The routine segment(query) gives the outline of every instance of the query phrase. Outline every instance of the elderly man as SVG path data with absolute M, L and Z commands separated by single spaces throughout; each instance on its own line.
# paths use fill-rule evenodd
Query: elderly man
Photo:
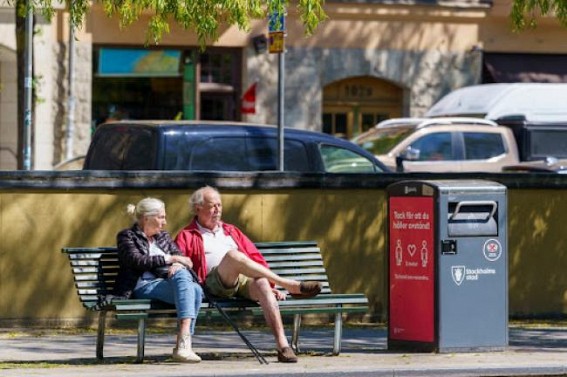
M 176 241 L 182 252 L 192 260 L 194 269 L 201 280 L 205 282 L 206 287 L 214 296 L 225 297 L 237 296 L 250 299 L 258 302 L 262 309 L 267 323 L 274 335 L 277 349 L 278 361 L 292 363 L 298 359 L 290 347 L 284 331 L 278 300 L 285 300 L 285 294 L 275 288 L 275 284 L 284 288 L 294 297 L 311 297 L 320 293 L 322 286 L 320 282 L 302 282 L 281 277 L 270 270 L 264 258 L 249 238 L 235 226 L 221 221 L 222 209 L 221 195 L 214 187 L 206 186 L 194 191 L 189 200 L 189 205 L 194 217 L 188 226 L 182 229 L 176 237 Z

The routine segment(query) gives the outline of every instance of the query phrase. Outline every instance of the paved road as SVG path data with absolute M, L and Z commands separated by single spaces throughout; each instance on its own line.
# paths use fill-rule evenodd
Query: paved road
M 194 349 L 205 359 L 199 364 L 183 364 L 172 362 L 170 358 L 174 335 L 148 335 L 146 350 L 147 359 L 144 364 L 133 364 L 136 347 L 136 338 L 131 333 L 107 336 L 105 363 L 99 363 L 94 359 L 95 335 L 91 333 L 39 335 L 35 332 L 0 330 L 0 376 L 55 376 L 59 377 L 76 376 L 118 377 L 127 376 L 143 377 L 158 376 L 232 376 L 236 377 L 269 376 L 342 376 L 346 377 L 383 376 L 534 376 L 567 375 L 567 327 L 515 325 L 510 327 L 510 345 L 505 351 L 491 352 L 449 353 L 444 354 L 391 352 L 387 350 L 386 329 L 382 327 L 354 328 L 345 328 L 341 355 L 329 356 L 332 343 L 332 330 L 328 328 L 305 329 L 302 334 L 303 351 L 297 364 L 282 364 L 277 362 L 271 335 L 263 330 L 243 331 L 248 337 L 265 355 L 270 363 L 261 366 L 234 332 L 221 330 L 204 331 L 194 337 Z

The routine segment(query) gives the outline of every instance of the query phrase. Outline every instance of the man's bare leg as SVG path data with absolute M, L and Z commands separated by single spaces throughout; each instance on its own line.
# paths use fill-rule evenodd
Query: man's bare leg
M 223 258 L 217 268 L 222 283 L 227 287 L 231 287 L 235 285 L 239 274 L 242 274 L 250 278 L 265 278 L 271 282 L 284 288 L 291 294 L 300 294 L 300 282 L 298 281 L 281 277 L 265 267 L 253 261 L 244 254 L 235 250 L 231 250 Z
M 250 291 L 249 292 L 252 299 L 259 302 L 262 309 L 267 324 L 270 328 L 274 336 L 278 350 L 281 350 L 285 347 L 289 347 L 289 344 L 285 334 L 283 323 L 279 309 L 278 302 L 267 279 L 263 278 L 253 279 L 249 287 Z

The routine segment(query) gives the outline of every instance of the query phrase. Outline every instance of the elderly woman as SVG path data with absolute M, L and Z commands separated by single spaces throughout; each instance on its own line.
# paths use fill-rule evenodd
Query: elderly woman
M 195 323 L 202 300 L 202 287 L 194 281 L 191 274 L 188 270 L 193 267 L 191 259 L 182 255 L 180 251 L 168 233 L 163 229 L 166 224 L 165 204 L 160 200 L 153 198 L 144 198 L 135 205 L 129 204 L 127 210 L 133 217 L 135 221 L 132 227 L 120 231 L 117 236 L 117 244 L 120 267 L 113 292 L 117 296 L 145 299 L 157 299 L 175 305 L 178 314 L 178 327 L 177 344 L 173 351 L 173 359 L 177 361 L 196 363 L 202 359 L 192 351 L 191 336 L 194 332 Z

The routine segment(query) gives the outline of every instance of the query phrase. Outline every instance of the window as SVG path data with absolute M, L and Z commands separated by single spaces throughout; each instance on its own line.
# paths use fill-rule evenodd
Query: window
M 192 150 L 186 170 L 203 170 L 226 171 L 247 171 L 251 170 L 249 160 L 247 157 L 245 139 L 244 137 L 219 137 L 208 139 L 195 145 Z
M 155 145 L 151 131 L 142 129 L 132 130 L 120 127 L 113 127 L 99 132 L 90 149 L 93 151 L 89 158 L 89 162 L 88 169 L 95 170 L 99 169 L 110 170 L 150 170 L 154 168 L 155 154 Z
M 347 117 L 347 113 L 338 112 L 336 113 L 324 113 L 322 118 L 323 124 L 322 130 L 325 133 L 337 136 L 338 137 L 346 137 L 348 129 Z
M 199 59 L 200 80 L 199 89 L 199 94 L 201 103 L 199 119 L 207 120 L 238 120 L 240 117 L 240 99 L 239 99 L 241 87 L 241 51 L 238 49 L 215 49 L 213 48 L 201 53 Z
M 90 162 L 88 168 L 93 169 L 120 170 L 122 163 L 124 146 L 128 144 L 129 138 L 129 133 L 125 130 L 117 129 L 116 132 L 100 132 L 93 142 L 91 148 L 92 152 L 88 160 Z
M 376 172 L 377 168 L 371 160 L 352 151 L 336 146 L 322 144 L 324 145 L 320 145 L 320 150 L 325 170 L 325 172 L 332 173 L 372 173 Z
M 234 68 L 236 64 L 237 56 L 229 52 L 223 52 L 207 51 L 200 55 L 201 73 L 201 82 L 210 83 L 225 84 L 232 85 L 234 78 Z
M 468 132 L 463 133 L 465 148 L 465 160 L 477 160 L 488 159 L 505 153 L 505 148 L 504 143 L 500 134 L 494 133 Z
M 529 131 L 530 138 L 528 144 L 530 147 L 530 159 L 539 158 L 543 158 L 551 156 L 559 158 L 563 158 L 567 157 L 567 133 L 565 130 L 557 129 L 533 129 Z
M 124 159 L 122 169 L 125 170 L 154 170 L 155 150 L 155 143 L 150 130 L 142 129 L 137 130 L 133 128 L 127 148 L 124 153 Z
M 409 127 L 395 127 L 379 129 L 373 129 L 366 135 L 358 139 L 357 142 L 361 147 L 375 155 L 380 155 L 389 153 L 396 145 L 405 139 L 414 132 L 415 127 L 411 126 Z
M 278 140 L 274 138 L 249 138 L 249 157 L 251 169 L 260 171 L 265 170 L 277 170 L 277 162 L 279 158 L 278 153 Z M 309 171 L 308 156 L 304 144 L 298 141 L 290 140 L 284 140 L 284 171 Z
M 434 161 L 453 160 L 452 147 L 452 135 L 448 132 L 440 132 L 426 135 L 415 141 L 411 146 L 411 147 L 420 151 L 418 161 Z
M 166 152 L 164 170 L 201 170 L 224 171 L 256 171 L 277 170 L 277 138 L 253 137 L 248 139 L 244 136 L 210 137 L 203 140 L 196 139 L 190 134 L 186 134 L 181 137 L 177 135 L 171 135 L 165 144 L 168 148 Z M 309 171 L 309 160 L 307 152 L 302 142 L 291 140 L 286 140 L 284 146 L 284 167 L 286 171 Z

